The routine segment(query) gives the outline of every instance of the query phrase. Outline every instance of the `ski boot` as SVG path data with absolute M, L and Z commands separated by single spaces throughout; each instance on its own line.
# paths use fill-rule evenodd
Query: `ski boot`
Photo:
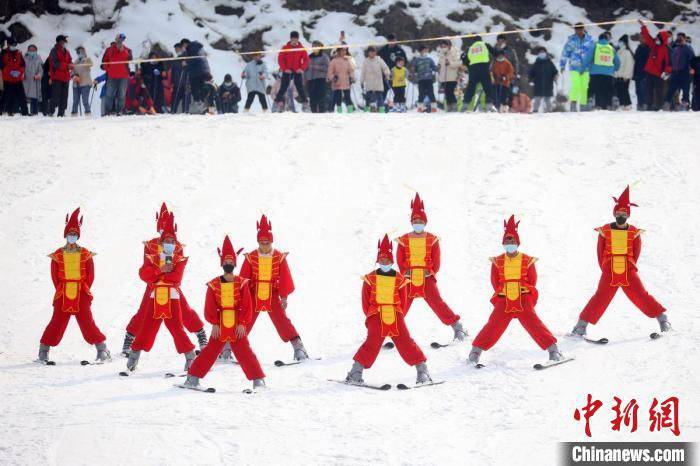
M 352 113 L 356 110 L 355 109 L 354 105 L 347 105 L 347 113 Z
M 585 337 L 588 323 L 587 321 L 580 319 L 579 320 L 573 329 L 570 335 L 576 337 Z
M 298 336 L 290 341 L 292 345 L 294 350 L 294 360 L 298 361 L 302 361 L 308 359 L 308 355 L 306 351 L 302 341 Z
M 125 336 L 122 350 L 121 354 L 124 358 L 129 356 L 130 349 L 135 337 L 134 335 L 128 332 L 126 332 Z
M 577 106 L 577 102 L 573 101 L 571 101 L 569 111 L 572 112 L 577 112 L 578 110 Z
M 230 344 L 231 343 L 227 341 L 224 346 L 219 356 L 218 355 L 218 359 L 225 361 L 230 361 L 233 359 L 232 352 Z
M 196 356 L 195 352 L 194 351 L 190 351 L 190 352 L 185 353 L 185 357 L 186 361 L 185 362 L 184 371 L 188 371 L 194 360 Z
M 45 363 L 49 361 L 49 354 L 50 346 L 42 344 L 40 344 L 40 346 L 37 360 L 40 362 Z
M 196 334 L 200 350 L 201 350 L 207 345 L 208 341 L 206 333 L 204 329 L 205 328 L 203 328 L 196 332 Z
M 657 318 L 657 320 L 659 324 L 661 332 L 666 332 L 672 329 L 670 322 L 669 322 L 665 313 L 661 313 Z
M 456 341 L 463 342 L 467 335 L 467 332 L 464 330 L 462 325 L 460 321 L 458 321 L 451 325 L 454 332 L 454 336 L 453 340 Z
M 562 354 L 559 350 L 556 344 L 557 343 L 554 343 L 547 348 L 547 350 L 549 354 L 549 360 L 552 361 L 559 361 L 563 359 L 563 355 Z
M 416 385 L 418 385 L 433 382 L 430 376 L 425 362 L 423 362 L 416 365 L 417 374 Z
M 362 375 L 364 367 L 358 362 L 355 360 L 351 369 L 348 373 L 346 377 L 345 381 L 350 384 L 357 384 L 355 385 L 363 384 L 364 382 Z
M 479 362 L 480 357 L 483 350 L 479 347 L 473 346 L 469 354 L 467 362 L 470 364 L 477 365 Z
M 131 350 L 128 356 L 127 365 L 127 369 L 131 372 L 135 371 L 137 367 L 140 356 L 141 351 L 135 351 Z
M 343 109 L 342 108 L 342 104 L 337 107 L 336 108 L 336 113 L 342 114 Z
M 199 387 L 199 378 L 195 376 L 191 375 L 188 374 L 185 381 L 182 385 L 186 388 L 195 388 Z
M 97 350 L 97 353 L 95 361 L 98 362 L 103 363 L 111 361 L 111 355 L 104 342 L 95 345 Z
M 260 378 L 258 379 L 254 379 L 253 382 L 253 390 L 264 389 L 266 389 L 267 388 L 264 378 Z

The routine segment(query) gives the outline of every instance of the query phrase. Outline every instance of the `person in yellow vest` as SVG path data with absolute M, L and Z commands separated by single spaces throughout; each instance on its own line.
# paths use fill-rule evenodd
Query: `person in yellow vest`
M 536 258 L 529 256 L 518 251 L 519 244 L 518 223 L 512 214 L 508 221 L 504 221 L 504 233 L 502 243 L 506 253 L 491 259 L 491 281 L 494 291 L 491 303 L 495 306 L 488 321 L 473 341 L 473 345 L 467 363 L 478 365 L 482 352 L 494 346 L 505 331 L 513 318 L 518 319 L 525 329 L 541 349 L 548 351 L 550 361 L 561 361 L 563 357 L 557 346 L 557 340 L 536 314 L 535 309 L 538 297 L 537 285 L 537 274 L 535 266 Z
M 615 204 L 613 212 L 616 221 L 595 229 L 598 233 L 597 255 L 602 274 L 596 291 L 580 314 L 578 322 L 572 332 L 572 336 L 585 336 L 588 324 L 596 324 L 606 310 L 617 291 L 621 289 L 634 305 L 650 318 L 656 318 L 663 333 L 669 331 L 671 326 L 665 313 L 665 309 L 644 287 L 638 274 L 637 262 L 641 252 L 641 238 L 642 230 L 627 223 L 631 212 L 631 206 L 637 206 L 629 200 L 629 186 L 627 186 L 619 198 L 614 198 Z
M 393 268 L 393 245 L 386 234 L 378 244 L 377 261 L 379 268 L 363 277 L 362 296 L 362 304 L 368 334 L 365 341 L 354 356 L 354 363 L 346 378 L 346 382 L 352 384 L 363 384 L 363 370 L 372 366 L 380 351 L 385 338 L 390 337 L 395 344 L 400 355 L 407 364 L 416 367 L 417 375 L 416 384 L 432 383 L 426 364 L 426 357 L 411 336 L 404 320 L 407 302 L 407 287 L 410 282 Z
M 460 316 L 454 313 L 444 301 L 441 296 L 437 287 L 436 275 L 440 269 L 441 257 L 439 238 L 431 233 L 424 231 L 427 220 L 423 202 L 417 192 L 411 204 L 411 223 L 414 230 L 398 238 L 397 261 L 400 272 L 410 280 L 407 297 L 406 312 L 410 309 L 412 303 L 415 298 L 423 298 L 443 324 L 453 327 L 455 341 L 463 341 L 467 335 L 460 321 Z
M 81 208 L 77 208 L 70 216 L 66 215 L 66 222 L 64 230 L 65 245 L 49 255 L 51 259 L 51 275 L 55 290 L 53 301 L 53 312 L 52 317 L 41 338 L 37 362 L 49 365 L 54 364 L 49 359 L 49 352 L 50 348 L 58 345 L 62 339 L 71 316 L 75 316 L 83 336 L 87 343 L 96 346 L 97 352 L 96 362 L 106 362 L 112 358 L 105 344 L 106 339 L 93 320 L 91 309 L 92 296 L 91 287 L 94 280 L 94 267 L 93 258 L 96 254 L 83 247 L 78 245 L 77 241 L 80 237 L 83 218 L 79 217 Z
M 406 98 L 407 76 L 407 69 L 405 66 L 405 61 L 403 57 L 400 56 L 396 58 L 396 65 L 391 70 L 391 84 L 393 95 L 393 106 L 391 110 L 393 112 L 406 113 Z
M 488 45 L 484 42 L 480 36 L 475 36 L 474 41 L 467 50 L 465 64 L 468 68 L 468 82 L 466 90 L 464 94 L 462 112 L 468 111 L 469 103 L 475 95 L 477 84 L 481 83 L 485 98 L 488 110 L 493 112 L 498 111 L 493 104 L 492 79 L 490 69 L 491 56 Z
M 604 33 L 599 36 L 599 40 L 588 52 L 585 58 L 585 62 L 590 74 L 590 90 L 595 98 L 595 108 L 605 110 L 612 107 L 612 98 L 615 90 L 614 85 L 614 73 L 620 68 L 620 60 L 615 49 L 608 41 L 608 33 Z

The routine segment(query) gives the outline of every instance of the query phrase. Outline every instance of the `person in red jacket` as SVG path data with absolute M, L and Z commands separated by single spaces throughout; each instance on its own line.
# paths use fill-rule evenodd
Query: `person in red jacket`
M 265 387 L 264 373 L 256 356 L 250 346 L 247 336 L 247 327 L 253 316 L 251 295 L 247 281 L 234 274 L 236 263 L 236 253 L 228 236 L 225 236 L 222 248 L 217 250 L 224 273 L 208 282 L 205 303 L 205 319 L 212 324 L 211 339 L 195 360 L 189 370 L 183 388 L 195 388 L 199 386 L 199 379 L 204 378 L 214 364 L 226 343 L 228 343 L 238 363 L 248 379 L 253 381 L 253 389 Z
M 173 337 L 177 353 L 185 355 L 185 370 L 188 370 L 195 356 L 194 346 L 185 332 L 182 321 L 181 297 L 182 293 L 180 286 L 187 263 L 188 258 L 176 252 L 177 238 L 176 234 L 177 228 L 172 215 L 166 215 L 161 236 L 161 241 L 163 248 L 163 252 L 159 254 L 149 254 L 144 258 L 144 262 L 139 271 L 140 278 L 147 283 L 149 299 L 144 317 L 131 348 L 127 362 L 128 371 L 135 371 L 142 351 L 150 351 L 153 345 L 160 327 L 163 322 Z
M 423 202 L 417 192 L 411 204 L 411 222 L 413 231 L 398 238 L 397 261 L 400 273 L 409 279 L 406 313 L 410 308 L 414 298 L 423 298 L 443 324 L 451 326 L 454 332 L 454 341 L 463 341 L 466 335 L 460 320 L 460 316 L 454 313 L 444 301 L 441 296 L 437 286 L 436 275 L 439 271 L 441 257 L 439 237 L 425 231 L 427 220 Z
M 598 262 L 602 272 L 597 289 L 579 316 L 579 320 L 572 332 L 572 336 L 585 336 L 587 325 L 597 323 L 609 305 L 616 292 L 621 289 L 634 305 L 648 317 L 657 319 L 661 332 L 669 331 L 671 326 L 665 313 L 665 308 L 654 299 L 645 289 L 638 274 L 637 262 L 641 252 L 641 235 L 644 231 L 626 223 L 632 210 L 630 206 L 637 206 L 629 200 L 629 186 L 627 186 L 619 198 L 614 198 L 615 204 L 613 211 L 615 222 L 596 228 L 598 235 L 597 252 Z
M 106 109 L 106 114 L 113 113 L 120 114 L 124 111 L 127 89 L 130 76 L 130 72 L 129 63 L 125 63 L 133 59 L 131 50 L 123 44 L 126 38 L 125 33 L 121 33 L 116 36 L 115 43 L 108 48 L 105 52 L 102 59 L 102 69 L 106 71 L 107 76 L 106 93 L 107 104 Z
M 183 293 L 180 294 L 180 302 L 182 313 L 182 319 L 185 329 L 197 336 L 198 342 L 200 349 L 207 345 L 207 336 L 204 328 L 204 324 L 196 312 L 189 305 Z M 129 351 L 146 313 L 148 308 L 149 296 L 147 287 L 145 291 L 140 305 L 137 311 L 132 317 L 128 323 L 122 349 L 122 355 L 128 357 Z M 144 260 L 150 255 L 156 254 L 158 255 L 163 252 L 163 245 L 159 236 L 144 242 L 143 256 Z M 156 213 L 156 228 L 159 235 L 161 235 L 165 227 L 169 215 L 174 215 L 163 202 L 161 206 L 160 211 Z M 183 256 L 183 245 L 176 240 L 174 253 Z
M 380 351 L 385 337 L 391 337 L 401 357 L 408 365 L 416 367 L 417 375 L 416 384 L 432 383 L 426 364 L 426 357 L 411 336 L 405 322 L 408 302 L 407 292 L 409 281 L 393 268 L 393 245 L 386 234 L 378 244 L 378 251 L 376 261 L 380 267 L 363 277 L 362 294 L 362 306 L 365 317 L 365 325 L 367 329 L 367 337 L 354 356 L 353 365 L 346 377 L 346 382 L 350 384 L 363 384 L 363 370 L 372 367 Z
M 284 111 L 284 99 L 291 81 L 293 80 L 299 96 L 303 103 L 304 109 L 307 105 L 307 99 L 303 82 L 303 73 L 307 69 L 309 60 L 308 54 L 299 41 L 299 33 L 293 30 L 290 34 L 290 40 L 282 49 L 278 55 L 278 62 L 282 76 L 280 88 L 275 98 L 276 103 L 280 109 L 280 111 Z
M 18 107 L 22 115 L 28 115 L 27 101 L 23 83 L 26 68 L 25 61 L 21 53 L 17 48 L 17 41 L 13 38 L 7 39 L 8 47 L 0 53 L 0 68 L 2 71 L 2 80 L 4 84 L 4 107 L 9 116 L 13 116 Z M 3 110 L 0 106 L 0 116 Z
M 155 115 L 156 112 L 153 101 L 147 88 L 142 78 L 140 68 L 134 73 L 132 71 L 129 81 L 125 103 L 125 112 L 129 113 L 145 115 L 146 114 Z
M 646 25 L 640 20 L 642 39 L 642 43 L 649 48 L 649 54 L 644 69 L 646 76 L 646 87 L 648 103 L 648 109 L 656 111 L 662 109 L 664 101 L 664 82 L 669 76 L 671 72 L 671 66 L 669 54 L 669 39 L 672 35 L 667 31 L 659 31 L 656 37 L 652 38 Z
M 505 253 L 491 259 L 491 281 L 494 291 L 491 301 L 494 307 L 488 321 L 475 338 L 467 363 L 477 365 L 482 352 L 494 346 L 508 327 L 512 319 L 518 319 L 525 329 L 542 350 L 548 350 L 550 361 L 560 361 L 563 357 L 556 344 L 557 340 L 536 314 L 535 307 L 538 297 L 537 285 L 536 258 L 524 254 L 518 251 L 519 244 L 518 223 L 512 214 L 508 221 L 504 221 L 504 233 L 502 241 Z
M 56 44 L 49 54 L 49 73 L 51 89 L 50 116 L 58 109 L 57 116 L 61 117 L 65 116 L 65 111 L 67 107 L 67 103 L 69 84 L 71 78 L 70 73 L 73 68 L 72 58 L 66 46 L 68 38 L 63 35 L 56 36 Z
M 97 362 L 105 362 L 112 359 L 105 343 L 106 339 L 93 320 L 91 309 L 92 296 L 91 289 L 94 278 L 93 252 L 77 244 L 81 231 L 83 219 L 80 215 L 80 211 L 78 207 L 70 216 L 66 215 L 66 222 L 64 230 L 65 245 L 49 255 L 51 259 L 51 275 L 55 290 L 53 301 L 53 315 L 40 340 L 40 347 L 37 362 L 45 364 L 52 364 L 49 360 L 49 353 L 50 347 L 57 346 L 61 341 L 71 316 L 75 316 L 84 339 L 88 344 L 97 346 Z
M 249 333 L 261 313 L 267 313 L 281 338 L 284 342 L 291 342 L 294 350 L 294 360 L 308 360 L 308 355 L 297 331 L 286 314 L 288 296 L 294 291 L 294 285 L 287 260 L 287 254 L 272 248 L 273 235 L 271 229 L 271 224 L 264 214 L 257 224 L 257 234 L 258 248 L 254 251 L 245 255 L 245 260 L 242 266 L 240 274 L 241 278 L 248 280 L 254 304 L 253 316 L 249 324 Z

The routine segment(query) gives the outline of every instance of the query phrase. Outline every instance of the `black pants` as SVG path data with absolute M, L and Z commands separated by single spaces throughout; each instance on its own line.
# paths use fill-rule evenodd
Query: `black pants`
M 489 67 L 489 63 L 480 63 L 478 64 L 469 66 L 469 81 L 464 96 L 463 101 L 468 104 L 473 98 L 475 94 L 477 84 L 481 83 L 485 97 L 485 101 L 487 104 L 492 102 L 492 85 Z
M 68 82 L 53 81 L 51 87 L 51 105 L 49 114 L 53 116 L 57 108 L 58 112 L 57 116 L 61 117 L 65 116 L 65 111 L 67 107 L 68 91 L 69 86 Z
M 333 104 L 334 108 L 337 107 L 341 107 L 343 102 L 348 106 L 354 105 L 351 98 L 351 94 L 349 89 L 344 90 L 333 90 Z
M 664 80 L 660 77 L 647 73 L 645 79 L 646 85 L 647 109 L 651 111 L 658 111 L 663 107 L 664 97 L 665 97 L 664 90 Z
M 394 93 L 394 98 L 393 102 L 396 104 L 405 104 L 406 102 L 406 87 L 404 86 L 402 87 L 392 87 L 393 95 Z
M 302 102 L 306 102 L 307 99 L 303 84 L 302 75 L 301 73 L 283 73 L 282 76 L 280 88 L 275 98 L 275 102 L 285 102 L 285 96 L 291 81 L 293 79 L 295 87 Z
M 449 105 L 454 104 L 458 101 L 455 95 L 455 90 L 457 85 L 457 81 L 450 81 L 448 82 L 444 82 L 444 87 L 445 103 Z
M 244 109 L 249 110 L 256 96 L 257 96 L 261 106 L 263 110 L 268 110 L 267 101 L 265 95 L 261 92 L 256 91 L 252 91 L 247 94 L 246 103 Z
M 495 104 L 499 106 L 504 105 L 509 105 L 510 99 L 510 88 L 511 87 L 499 84 L 495 86 Z
M 418 83 L 419 91 L 419 95 L 418 100 L 419 104 L 423 104 L 426 97 L 427 97 L 431 103 L 435 103 L 436 99 L 434 94 L 433 83 L 432 79 L 427 80 L 419 80 Z
M 177 113 L 177 109 L 181 103 L 183 107 L 183 113 L 188 113 L 189 109 L 189 99 L 187 93 L 188 79 L 188 75 L 185 73 L 181 73 L 177 80 L 173 82 L 173 91 L 171 103 L 171 113 Z
M 590 89 L 595 99 L 595 107 L 602 109 L 607 109 L 611 107 L 614 88 L 613 76 L 596 74 L 590 76 Z
M 621 106 L 627 106 L 631 105 L 631 100 L 629 90 L 630 81 L 618 77 L 615 81 L 616 94 L 619 100 Z
M 11 116 L 19 109 L 22 115 L 28 115 L 26 97 L 22 81 L 17 83 L 5 83 L 4 93 L 5 111 Z
M 694 111 L 700 111 L 700 78 L 699 80 L 697 76 L 696 77 L 694 84 L 694 88 L 693 92 L 691 109 Z
M 190 80 L 192 99 L 196 102 L 202 102 L 204 97 L 204 90 L 203 92 L 204 84 L 204 75 L 198 76 L 192 76 Z
M 327 111 L 326 104 L 326 78 L 317 78 L 307 81 L 311 112 L 314 113 L 323 113 Z

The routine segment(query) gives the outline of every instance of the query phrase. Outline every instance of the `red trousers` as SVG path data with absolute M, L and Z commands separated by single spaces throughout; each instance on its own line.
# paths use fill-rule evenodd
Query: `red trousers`
M 379 313 L 370 316 L 366 319 L 365 324 L 368 330 L 366 341 L 361 345 L 353 359 L 359 363 L 365 368 L 370 368 L 374 363 L 380 351 L 385 338 L 381 336 L 381 323 Z M 413 366 L 426 361 L 426 357 L 411 336 L 405 324 L 404 318 L 401 313 L 397 313 L 396 317 L 399 336 L 391 337 L 402 359 L 408 364 Z
M 173 338 L 177 352 L 181 354 L 194 351 L 195 347 L 188 337 L 184 329 L 182 321 L 179 299 L 176 300 L 171 300 L 172 317 L 165 319 L 157 319 L 153 318 L 153 306 L 152 301 L 146 308 L 146 313 L 143 318 L 135 339 L 130 348 L 134 351 L 150 351 L 153 345 L 162 322 L 170 332 Z
M 261 312 L 253 311 L 253 315 L 248 328 L 248 334 L 251 331 L 257 319 L 260 314 L 268 314 L 279 336 L 284 342 L 288 342 L 299 336 L 295 328 L 286 314 L 285 310 L 281 306 L 281 302 L 279 296 L 273 293 L 272 300 L 272 307 L 271 311 L 265 312 Z
M 441 321 L 444 325 L 451 325 L 460 320 L 460 316 L 455 314 L 444 301 L 441 296 L 437 287 L 436 279 L 432 276 L 426 278 L 424 283 L 425 301 Z M 410 308 L 412 303 L 415 298 L 408 297 L 407 312 Z
M 255 354 L 251 348 L 247 337 L 238 339 L 230 345 L 236 360 L 241 367 L 248 380 L 260 379 L 266 377 Z M 187 374 L 200 378 L 204 378 L 216 361 L 225 344 L 218 339 L 210 338 L 208 343 L 194 361 Z
M 185 298 L 184 294 L 180 293 L 180 297 L 182 313 L 182 319 L 185 329 L 191 333 L 195 333 L 204 328 L 204 324 L 196 312 L 190 307 Z M 136 314 L 133 315 L 126 328 L 127 332 L 133 335 L 137 334 L 148 307 L 148 303 L 151 298 L 147 290 L 144 294 L 141 304 Z
M 49 346 L 57 346 L 61 341 L 66 329 L 71 316 L 74 315 L 84 339 L 87 343 L 92 345 L 104 342 L 106 339 L 94 322 L 90 306 L 90 299 L 88 295 L 81 295 L 80 309 L 78 313 L 72 314 L 65 312 L 60 309 L 60 300 L 55 303 L 52 317 L 41 338 L 40 343 Z
M 513 318 L 517 318 L 528 333 L 533 338 L 540 348 L 545 349 L 556 342 L 557 340 L 542 322 L 535 312 L 531 297 L 524 295 L 522 299 L 523 311 L 505 313 L 505 297 L 497 297 L 493 299 L 494 309 L 487 323 L 481 330 L 473 341 L 472 345 L 486 351 L 495 345 L 507 328 Z
M 609 264 L 603 267 L 603 272 L 596 291 L 580 314 L 580 319 L 595 325 L 607 308 L 619 288 L 622 288 L 623 291 L 633 304 L 649 317 L 654 318 L 665 312 L 665 308 L 654 299 L 645 289 L 636 270 L 632 269 L 628 270 L 628 278 L 629 286 L 619 287 L 610 285 L 612 273 Z

